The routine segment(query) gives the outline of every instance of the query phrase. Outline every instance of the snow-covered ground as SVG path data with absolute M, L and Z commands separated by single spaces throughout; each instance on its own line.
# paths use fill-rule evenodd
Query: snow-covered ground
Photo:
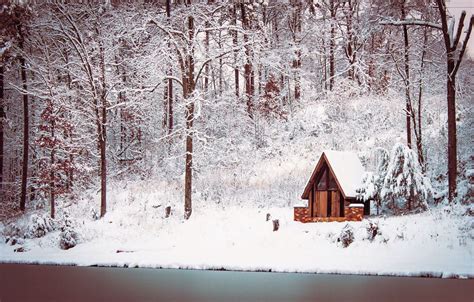
M 54 231 L 41 238 L 26 239 L 23 245 L 27 252 L 13 252 L 19 245 L 0 244 L 0 262 L 43 263 L 112 266 L 180 268 L 276 271 L 283 272 L 312 272 L 415 276 L 422 276 L 474 278 L 474 222 L 472 217 L 463 215 L 467 207 L 452 207 L 441 206 L 423 213 L 396 217 L 373 217 L 360 222 L 348 222 L 354 229 L 355 241 L 345 249 L 337 239 L 342 229 L 348 223 L 316 223 L 304 224 L 293 221 L 293 211 L 292 207 L 270 208 L 241 206 L 221 207 L 214 205 L 197 205 L 189 221 L 183 221 L 181 209 L 176 209 L 169 218 L 164 218 L 164 206 L 153 207 L 147 211 L 131 211 L 137 207 L 128 206 L 125 198 L 121 204 L 117 204 L 103 219 L 95 220 L 85 214 L 82 219 L 76 219 L 76 228 L 81 237 L 78 246 L 63 251 L 59 247 L 59 231 Z M 370 222 L 379 224 L 380 232 L 372 242 L 368 238 L 367 227 Z M 280 229 L 274 233 L 272 221 L 266 221 L 266 213 L 271 213 L 271 219 L 280 219 Z

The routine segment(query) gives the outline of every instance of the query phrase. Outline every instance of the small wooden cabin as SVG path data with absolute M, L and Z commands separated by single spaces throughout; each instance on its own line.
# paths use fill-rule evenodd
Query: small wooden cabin
M 360 187 L 362 183 L 362 178 L 365 171 L 357 155 L 351 152 L 333 151 L 324 151 L 321 156 L 305 188 L 301 198 L 308 201 L 307 207 L 295 207 L 294 212 L 294 220 L 304 222 L 339 221 L 360 221 L 368 208 L 364 210 L 364 204 L 356 201 L 356 189 Z

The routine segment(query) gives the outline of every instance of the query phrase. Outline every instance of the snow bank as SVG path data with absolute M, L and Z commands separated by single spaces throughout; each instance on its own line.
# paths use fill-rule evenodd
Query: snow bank
M 202 204 L 196 207 L 189 221 L 183 221 L 181 209 L 173 209 L 172 217 L 165 219 L 161 214 L 155 213 L 154 217 L 143 215 L 137 224 L 139 212 L 131 213 L 126 206 L 119 207 L 98 221 L 84 218 L 79 229 L 83 241 L 70 250 L 61 250 L 58 244 L 59 232 L 52 232 L 41 238 L 27 239 L 24 246 L 28 252 L 14 253 L 15 246 L 0 244 L 0 262 L 60 264 L 163 268 L 210 269 L 317 273 L 337 273 L 416 276 L 453 277 L 474 278 L 473 255 L 473 220 L 442 208 L 420 214 L 389 218 L 377 217 L 369 220 L 378 225 L 378 233 L 371 239 L 368 234 L 369 221 L 342 223 L 337 222 L 304 224 L 294 221 L 292 208 L 255 208 L 238 206 L 223 208 L 213 205 Z M 347 224 L 354 230 L 354 241 L 344 249 L 336 239 Z M 280 221 L 280 230 L 273 233 L 271 221 L 265 221 L 267 212 Z

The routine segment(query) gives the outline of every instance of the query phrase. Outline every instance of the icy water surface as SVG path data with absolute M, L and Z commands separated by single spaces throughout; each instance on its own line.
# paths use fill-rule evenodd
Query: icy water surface
M 56 266 L 42 265 L 0 264 L 0 302 L 17 301 L 470 301 L 474 301 L 474 280 L 372 276 L 313 274 L 211 271 L 158 269 Z

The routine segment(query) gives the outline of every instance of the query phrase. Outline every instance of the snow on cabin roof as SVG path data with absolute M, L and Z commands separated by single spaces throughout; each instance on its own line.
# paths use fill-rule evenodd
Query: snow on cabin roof
M 362 186 L 362 179 L 365 171 L 362 165 L 358 156 L 354 152 L 340 151 L 324 151 L 323 153 L 325 154 L 330 166 L 342 189 L 346 197 L 356 197 L 356 189 Z
M 309 192 L 309 188 L 311 184 L 316 176 L 316 172 L 322 159 L 323 155 L 326 157 L 328 164 L 333 173 L 342 192 L 346 198 L 356 198 L 356 189 L 362 185 L 362 179 L 365 171 L 358 157 L 354 152 L 325 150 L 321 155 L 320 160 L 313 173 L 302 197 L 307 200 Z

